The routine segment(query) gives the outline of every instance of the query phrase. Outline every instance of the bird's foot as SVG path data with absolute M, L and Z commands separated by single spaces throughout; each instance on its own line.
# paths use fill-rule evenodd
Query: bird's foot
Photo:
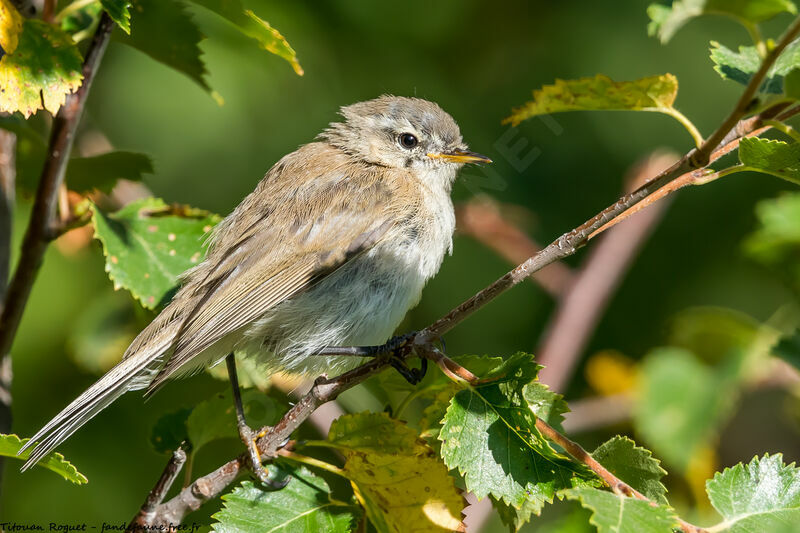
M 254 432 L 247 424 L 238 424 L 238 429 L 240 438 L 247 448 L 250 465 L 254 474 L 268 490 L 279 490 L 285 487 L 289 483 L 289 478 L 282 479 L 278 480 L 270 478 L 267 470 L 262 463 L 262 458 L 257 445 L 257 440 L 266 435 L 270 428 L 266 427 L 262 428 L 258 433 Z

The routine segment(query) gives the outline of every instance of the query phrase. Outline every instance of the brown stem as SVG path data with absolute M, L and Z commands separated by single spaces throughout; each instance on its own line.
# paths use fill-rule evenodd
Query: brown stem
M 145 523 L 161 503 L 174 482 L 187 459 L 186 453 L 182 448 L 178 448 L 171 456 L 157 483 L 151 490 L 137 515 L 128 526 L 127 531 L 136 531 L 135 527 L 140 521 Z
M 611 488 L 615 493 L 651 503 L 653 506 L 658 504 L 651 502 L 648 498 L 614 475 L 602 465 L 577 443 L 560 433 L 541 419 L 537 418 L 536 427 L 545 437 L 561 446 L 571 457 L 587 466 Z M 681 530 L 687 533 L 703 533 L 704 529 L 677 518 Z
M 53 122 L 46 160 L 41 175 L 27 229 L 23 240 L 20 258 L 9 287 L 4 307 L 0 316 L 0 354 L 5 355 L 9 352 L 19 326 L 22 315 L 48 245 L 53 236 L 54 215 L 59 190 L 63 181 L 77 126 L 80 120 L 88 94 L 113 28 L 113 22 L 107 14 L 103 13 L 96 31 L 87 51 L 82 70 L 83 83 L 75 93 L 68 95 Z
M 0 130 L 0 309 L 2 309 L 6 294 L 10 269 L 10 263 L 13 220 L 13 213 L 15 201 L 15 183 L 16 173 L 15 162 L 16 136 L 8 131 Z M 11 432 L 12 418 L 12 412 L 11 408 L 12 398 L 11 394 L 12 370 L 11 359 L 9 353 L 0 354 L 0 433 L 7 434 Z M 0 490 L 2 486 L 2 478 L 4 470 L 4 459 L 0 457 Z

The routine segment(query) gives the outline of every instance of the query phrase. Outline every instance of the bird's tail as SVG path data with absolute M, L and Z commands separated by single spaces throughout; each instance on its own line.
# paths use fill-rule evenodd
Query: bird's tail
M 173 335 L 168 333 L 169 325 L 159 320 L 160 316 L 134 340 L 123 360 L 111 369 L 35 434 L 22 448 L 18 455 L 35 444 L 36 445 L 23 467 L 23 471 L 34 465 L 98 413 L 128 391 L 146 387 L 164 363 L 165 356 L 171 348 Z

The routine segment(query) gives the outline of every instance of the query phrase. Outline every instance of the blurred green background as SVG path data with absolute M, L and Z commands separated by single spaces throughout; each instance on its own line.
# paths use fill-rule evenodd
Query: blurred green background
M 521 125 L 508 145 L 522 139 L 541 154 L 521 173 L 498 152 L 497 142 L 510 129 L 499 121 L 530 97 L 530 90 L 555 80 L 603 73 L 619 81 L 670 72 L 681 81 L 677 105 L 707 135 L 730 110 L 741 88 L 712 72 L 707 43 L 713 38 L 732 48 L 748 41 L 745 30 L 726 19 L 705 18 L 691 23 L 666 46 L 647 36 L 646 2 L 541 1 L 333 2 L 248 0 L 248 6 L 282 32 L 297 52 L 306 75 L 299 78 L 283 60 L 263 52 L 219 18 L 197 8 L 194 15 L 209 38 L 202 44 L 212 86 L 226 101 L 221 107 L 190 80 L 126 46 L 111 42 L 90 98 L 83 129 L 101 131 L 115 148 L 143 152 L 152 156 L 157 171 L 144 182 L 156 196 L 226 214 L 247 194 L 276 159 L 309 141 L 334 119 L 339 106 L 389 93 L 435 100 L 457 120 L 470 147 L 495 159 L 491 180 L 478 168 L 468 168 L 454 190 L 455 201 L 467 201 L 479 191 L 532 212 L 525 230 L 543 244 L 587 219 L 618 197 L 627 168 L 654 149 L 665 146 L 683 153 L 691 147 L 691 137 L 671 118 L 650 113 L 575 113 L 555 115 L 556 130 L 536 118 Z M 741 239 L 755 228 L 754 204 L 788 187 L 777 179 L 747 173 L 679 193 L 615 295 L 585 354 L 613 348 L 636 360 L 665 341 L 666 327 L 674 313 L 691 306 L 728 306 L 763 322 L 793 295 L 772 273 L 741 255 Z M 39 468 L 20 475 L 16 461 L 7 461 L 0 508 L 2 521 L 120 523 L 133 517 L 167 460 L 151 450 L 148 440 L 153 423 L 165 412 L 194 404 L 228 385 L 205 374 L 168 386 L 147 403 L 132 393 L 107 409 L 59 449 L 91 480 L 86 486 L 74 486 Z M 67 254 L 51 246 L 13 349 L 14 432 L 24 437 L 31 434 L 98 377 L 76 362 L 71 335 L 92 308 L 134 309 L 127 294 L 112 292 L 96 242 Z M 532 283 L 523 283 L 446 336 L 448 353 L 504 354 L 535 348 L 554 303 L 550 297 Z M 737 415 L 724 431 L 718 455 L 721 467 L 767 452 L 784 452 L 787 463 L 800 457 L 800 430 L 785 411 L 791 396 L 782 390 L 748 392 Z M 508 270 L 509 265 L 482 244 L 457 235 L 454 250 L 402 327 L 418 330 Z M 197 459 L 194 472 L 204 472 L 238 449 L 236 441 L 209 446 Z M 350 409 L 381 408 L 366 392 L 356 392 L 345 403 Z M 589 449 L 616 431 L 631 431 L 626 425 L 578 437 Z M 568 400 L 591 394 L 580 369 L 568 390 Z M 568 508 L 560 504 L 525 529 L 533 532 Z M 790 19 L 779 17 L 764 27 L 767 34 L 775 35 Z M 680 503 L 686 483 L 677 478 L 668 484 Z M 19 237 L 25 220 L 27 201 L 22 198 L 16 231 Z M 206 524 L 213 505 L 188 518 Z M 503 531 L 496 519 L 485 531 Z M 579 264 L 586 254 L 582 251 L 568 263 Z

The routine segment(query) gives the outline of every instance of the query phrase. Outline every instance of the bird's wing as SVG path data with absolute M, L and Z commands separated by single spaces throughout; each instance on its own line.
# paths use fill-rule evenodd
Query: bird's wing
M 228 223 L 209 257 L 213 267 L 206 269 L 202 283 L 194 282 L 192 309 L 184 321 L 175 342 L 173 353 L 149 386 L 147 394 L 152 394 L 173 374 L 193 370 L 192 359 L 217 341 L 254 321 L 275 305 L 305 290 L 381 240 L 395 223 L 398 211 L 384 184 L 373 175 L 353 176 L 354 172 L 370 172 L 356 166 L 336 169 L 307 180 L 298 187 L 281 186 L 280 181 L 292 176 L 276 176 L 271 186 L 257 189 L 255 193 L 277 206 L 265 216 L 257 216 L 249 226 L 245 219 Z M 249 197 L 240 213 L 234 212 L 231 216 L 254 217 L 246 208 Z M 232 234 L 234 228 L 249 228 L 240 235 Z M 292 172 L 291 166 L 281 172 Z

